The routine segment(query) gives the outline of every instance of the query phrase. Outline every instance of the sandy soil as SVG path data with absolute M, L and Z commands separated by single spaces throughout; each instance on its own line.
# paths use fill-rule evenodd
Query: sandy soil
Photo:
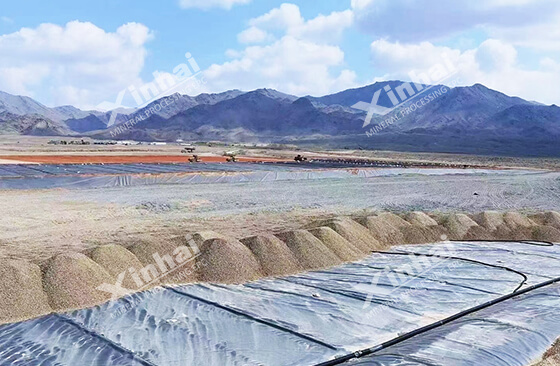
M 259 234 L 299 228 L 313 219 L 383 210 L 403 211 L 407 210 L 479 212 L 485 210 L 558 210 L 560 206 L 560 173 L 511 174 L 482 176 L 474 175 L 425 176 L 421 175 L 387 177 L 263 182 L 251 182 L 227 184 L 161 185 L 99 189 L 71 190 L 1 191 L 0 199 L 0 257 L 23 258 L 39 261 L 71 248 L 77 250 L 108 243 L 125 243 L 140 240 L 159 240 L 197 230 L 212 230 L 238 238 Z

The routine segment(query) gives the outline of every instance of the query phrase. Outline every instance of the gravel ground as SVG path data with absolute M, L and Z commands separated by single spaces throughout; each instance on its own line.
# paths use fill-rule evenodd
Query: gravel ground
M 529 172 L 525 174 L 501 172 L 501 175 L 419 175 L 385 177 L 237 183 L 231 184 L 163 185 L 71 190 L 0 191 L 0 257 L 23 258 L 39 262 L 55 254 L 71 249 L 80 250 L 102 244 L 141 240 L 160 240 L 165 237 L 184 234 L 188 230 L 201 230 L 210 229 L 239 238 L 259 234 L 299 228 L 311 219 L 381 210 L 463 211 L 476 212 L 488 209 L 534 211 L 560 209 L 560 172 Z

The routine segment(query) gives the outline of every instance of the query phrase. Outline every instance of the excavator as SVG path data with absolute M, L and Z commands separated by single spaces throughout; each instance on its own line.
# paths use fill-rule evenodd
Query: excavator
M 236 153 L 232 152 L 227 152 L 222 155 L 226 157 L 226 162 L 237 162 Z

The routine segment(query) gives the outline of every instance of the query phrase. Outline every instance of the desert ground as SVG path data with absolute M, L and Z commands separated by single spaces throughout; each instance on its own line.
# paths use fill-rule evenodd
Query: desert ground
M 177 280 L 162 276 L 160 284 L 201 282 L 220 283 L 243 283 L 265 277 L 298 273 L 308 270 L 324 269 L 365 258 L 373 251 L 386 250 L 400 244 L 435 243 L 448 240 L 486 240 L 490 239 L 560 241 L 560 214 L 554 212 L 560 207 L 560 162 L 556 159 L 526 159 L 473 156 L 354 151 L 303 151 L 290 146 L 230 146 L 211 144 L 196 144 L 196 153 L 204 163 L 190 162 L 204 171 L 195 172 L 209 179 L 190 183 L 147 179 L 141 183 L 98 187 L 71 185 L 42 189 L 0 189 L 0 262 L 0 272 L 12 276 L 8 282 L 0 284 L 0 295 L 5 294 L 4 313 L 0 312 L 0 323 L 33 318 L 49 313 L 84 308 L 105 303 L 109 298 L 98 290 L 99 284 L 112 283 L 120 272 L 155 264 L 151 254 L 175 249 L 186 235 L 195 238 L 202 251 L 188 277 Z M 28 165 L 41 173 L 41 166 L 100 164 L 130 167 L 134 164 L 186 164 L 191 154 L 181 153 L 182 145 L 47 145 L 50 139 L 14 137 L 0 142 L 0 169 L 6 171 Z M 278 170 L 294 166 L 294 155 L 304 155 L 310 161 L 295 165 L 310 174 L 297 174 L 287 170 L 275 180 L 252 180 L 248 175 L 238 181 L 214 179 L 223 175 L 236 176 L 237 172 L 219 170 L 237 164 L 245 169 Z M 239 162 L 226 162 L 226 154 L 233 151 Z M 38 173 L 24 179 L 41 180 L 49 176 Z M 545 363 L 555 358 L 554 349 L 545 355 Z M 166 176 L 170 173 L 143 173 L 142 176 Z M 312 169 L 317 158 L 321 168 Z M 2 175 L 1 179 L 22 179 Z M 87 175 L 74 178 L 88 180 Z
M 402 212 L 416 210 L 450 212 L 467 212 L 519 210 L 529 212 L 558 209 L 560 205 L 560 172 L 553 167 L 560 166 L 558 160 L 513 159 L 448 155 L 350 151 L 299 151 L 291 148 L 279 149 L 250 148 L 234 146 L 206 146 L 196 146 L 196 153 L 209 161 L 220 160 L 224 151 L 238 150 L 241 158 L 267 160 L 291 160 L 296 155 L 343 158 L 350 156 L 354 157 L 382 159 L 389 161 L 442 162 L 493 168 L 519 168 L 523 171 L 505 170 L 497 174 L 453 174 L 427 175 L 423 169 L 409 169 L 406 175 L 359 178 L 179 185 L 157 185 L 95 189 L 7 190 L 0 192 L 0 257 L 26 259 L 38 262 L 69 249 L 79 250 L 105 244 L 149 240 L 180 235 L 186 231 L 213 230 L 226 233 L 236 238 L 297 228 L 314 219 L 345 215 L 365 214 L 379 210 Z M 3 139 L 0 144 L 0 160 L 11 164 L 29 160 L 34 163 L 51 162 L 54 156 L 60 163 L 75 163 L 77 159 L 87 159 L 81 163 L 103 160 L 107 163 L 124 161 L 164 162 L 186 161 L 180 145 L 134 145 L 130 146 L 82 145 L 48 145 L 49 138 L 16 136 Z

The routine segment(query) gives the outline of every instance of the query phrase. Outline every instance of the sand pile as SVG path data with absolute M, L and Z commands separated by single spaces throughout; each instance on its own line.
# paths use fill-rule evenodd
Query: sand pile
M 492 234 L 495 239 L 506 240 L 532 240 L 533 236 L 533 232 L 532 228 L 528 228 L 520 226 L 514 229 L 510 229 L 510 227 L 506 224 L 505 224 L 498 227 Z
M 100 304 L 110 299 L 111 294 L 96 288 L 103 284 L 108 284 L 113 285 L 115 280 L 109 273 L 98 264 L 82 253 L 70 252 L 52 258 L 46 263 L 43 280 L 43 286 L 48 296 L 51 307 L 56 311 L 63 311 L 93 306 Z
M 520 227 L 523 228 L 532 228 L 536 224 L 524 215 L 518 212 L 506 212 L 503 218 L 506 225 L 512 230 L 514 230 Z
M 230 240 L 234 239 L 232 238 L 210 230 L 205 230 L 207 231 L 201 231 L 193 233 L 190 234 L 195 243 L 200 247 L 206 240 L 213 239 L 217 239 L 217 238 L 226 240 Z
M 442 240 L 441 235 L 446 231 L 437 226 L 437 222 L 428 216 L 420 212 L 417 212 L 409 218 L 414 222 L 412 223 L 393 213 L 380 213 L 377 217 L 386 224 L 398 229 L 402 236 L 397 236 L 394 245 L 403 244 L 418 244 L 438 241 Z
M 560 230 L 554 227 L 550 226 L 543 225 L 541 226 L 537 226 L 533 228 L 532 237 L 533 240 L 541 241 L 545 241 L 549 242 L 558 243 L 560 242 Z
M 404 242 L 404 237 L 400 230 L 389 222 L 378 216 L 370 216 L 362 219 L 361 220 L 362 225 L 368 228 L 371 233 L 380 243 L 384 247 L 390 247 L 388 246 L 403 244 Z
M 285 243 L 292 252 L 304 269 L 313 269 L 324 268 L 336 265 L 342 263 L 342 260 L 339 258 L 318 239 L 308 231 L 304 230 L 296 230 L 277 234 L 276 236 Z
M 502 213 L 495 211 L 485 211 L 471 216 L 472 218 L 478 225 L 485 228 L 490 231 L 496 231 L 500 226 L 505 225 L 504 216 Z
M 416 240 L 420 240 L 422 235 L 426 239 L 426 243 L 430 243 L 437 242 L 448 239 L 448 232 L 446 228 L 438 224 L 436 220 L 425 213 L 418 211 L 413 212 L 409 213 L 405 216 L 407 222 L 411 223 L 417 230 L 421 232 L 421 237 L 419 234 L 416 238 Z M 409 234 L 409 238 L 410 240 L 413 236 Z
M 143 285 L 143 289 L 149 288 L 157 285 L 161 283 L 187 283 L 197 281 L 194 257 L 199 254 L 198 252 L 200 248 L 191 248 L 183 237 L 176 237 L 170 239 L 155 241 L 147 241 L 139 243 L 128 248 L 128 250 L 134 254 L 142 264 L 142 268 L 136 272 Z
M 493 232 L 491 232 L 487 229 L 484 227 L 478 225 L 476 226 L 470 227 L 467 232 L 463 237 L 462 240 L 492 240 L 497 239 Z
M 439 238 L 430 238 L 434 236 L 429 232 L 428 228 L 420 227 L 416 225 L 410 225 L 412 226 L 401 227 L 401 232 L 403 236 L 404 240 L 403 244 L 420 244 L 432 242 L 442 240 Z
M 434 226 L 420 227 L 414 224 L 414 227 L 419 228 L 422 234 L 426 239 L 426 243 L 431 243 L 443 241 L 449 239 L 449 235 L 447 230 L 445 227 L 438 225 Z
M 241 283 L 257 279 L 266 276 L 254 255 L 247 247 L 237 240 L 209 239 L 202 244 L 200 254 L 196 259 L 199 279 L 204 282 L 223 283 Z M 268 258 L 267 260 L 272 261 L 277 260 L 274 258 Z
M 351 261 L 359 259 L 363 257 L 363 253 L 357 248 L 352 244 L 332 229 L 328 227 L 319 227 L 321 228 L 312 229 L 308 231 L 317 238 L 329 249 L 339 258 L 345 261 Z
M 409 212 L 405 217 L 406 221 L 413 225 L 424 227 L 438 226 L 438 222 L 423 212 L 419 211 Z
M 284 242 L 272 235 L 259 235 L 239 240 L 249 248 L 258 261 L 266 276 L 275 276 L 293 274 L 303 270 L 303 268 L 290 250 Z
M 0 263 L 0 291 L 0 324 L 21 321 L 26 319 L 43 315 L 51 312 L 52 310 L 49 304 L 47 295 L 43 289 L 41 269 L 36 265 L 25 261 L 17 260 L 3 260 Z
M 376 216 L 378 217 L 387 223 L 388 223 L 394 227 L 398 228 L 407 227 L 411 226 L 412 224 L 395 214 L 388 212 L 382 212 L 384 213 L 380 213 Z
M 379 250 L 384 247 L 370 232 L 367 228 L 353 220 L 348 218 L 340 218 L 338 219 L 328 220 L 317 226 L 324 226 L 329 227 L 338 233 L 362 252 L 367 254 L 373 250 Z
M 548 211 L 550 212 L 541 213 L 534 215 L 531 216 L 532 221 L 533 221 L 539 224 L 539 225 L 555 227 L 555 228 L 560 229 L 560 213 L 553 211 Z
M 124 272 L 122 286 L 128 289 L 134 290 L 138 290 L 139 288 L 138 284 L 134 281 L 129 270 L 131 268 L 139 272 L 144 266 L 134 254 L 125 248 L 119 245 L 105 245 L 93 249 L 89 254 L 89 257 L 93 259 L 96 263 L 100 265 L 115 279 Z
M 472 227 L 476 227 L 479 225 L 465 214 L 450 214 L 446 219 L 443 225 L 448 231 L 449 238 L 453 240 L 462 240 L 467 234 Z
M 386 223 L 394 227 L 398 228 L 401 233 L 402 237 L 402 241 L 395 244 L 416 244 L 425 243 L 429 241 L 424 232 L 423 227 L 417 226 L 410 223 L 399 216 L 395 214 L 387 212 L 378 214 L 378 217 Z

